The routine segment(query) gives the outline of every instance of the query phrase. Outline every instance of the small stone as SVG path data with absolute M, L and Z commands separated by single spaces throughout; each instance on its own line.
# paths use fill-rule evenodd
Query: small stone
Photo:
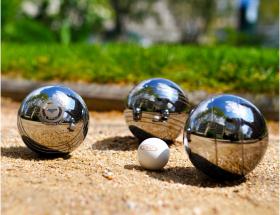
M 112 180 L 113 178 L 113 174 L 111 170 L 107 169 L 105 169 L 102 174 L 102 176 L 109 180 Z
M 131 201 L 127 201 L 126 203 L 128 208 L 131 209 L 135 209 L 136 207 L 136 203 Z
M 202 212 L 200 208 L 199 207 L 195 207 L 193 210 L 193 214 L 196 215 L 200 215 Z

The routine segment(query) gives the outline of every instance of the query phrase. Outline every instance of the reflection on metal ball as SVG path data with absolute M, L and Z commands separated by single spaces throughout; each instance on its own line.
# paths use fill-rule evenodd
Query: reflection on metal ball
M 18 120 L 17 120 L 19 132 L 25 144 L 32 150 L 41 154 L 68 154 L 80 145 L 86 136 L 88 129 L 89 116 L 87 108 L 82 98 L 76 93 L 70 89 L 62 86 L 46 86 L 33 91 L 25 98 L 18 112 Z
M 191 112 L 184 130 L 184 145 L 190 159 L 194 166 L 211 177 L 222 180 L 227 179 L 232 179 L 241 178 L 254 169 L 260 161 L 266 150 L 268 143 L 268 133 L 266 123 L 260 111 L 250 102 L 240 97 L 226 94 L 217 96 L 203 101 Z
M 179 135 L 185 123 L 190 104 L 180 87 L 171 81 L 160 78 L 154 78 L 142 82 L 130 91 L 126 103 L 126 108 L 124 112 L 125 118 L 130 130 L 138 139 L 143 140 L 152 137 L 160 138 L 170 143 L 174 141 Z

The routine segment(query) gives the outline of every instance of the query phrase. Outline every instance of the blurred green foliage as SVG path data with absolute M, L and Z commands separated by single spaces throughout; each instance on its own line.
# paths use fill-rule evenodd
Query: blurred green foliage
M 47 42 L 52 42 L 52 43 L 56 41 L 56 38 L 52 31 L 49 30 L 49 28 L 33 20 L 27 19 L 23 19 L 13 23 L 8 23 L 4 28 L 3 38 L 7 41 L 11 41 L 9 42 L 15 41 L 19 43 L 30 43 L 32 40 L 32 43 L 42 42 L 43 41 L 49 43 Z
M 218 43 L 221 44 L 225 44 L 233 46 L 261 46 L 261 45 L 263 41 L 263 37 L 262 35 L 252 34 L 248 34 L 244 32 L 236 31 L 235 29 L 231 28 L 226 28 L 225 27 L 224 32 L 226 35 L 224 39 L 219 41 Z
M 217 12 L 216 7 L 217 0 L 168 0 L 168 7 L 175 20 L 177 26 L 180 30 L 181 34 L 180 41 L 182 43 L 198 43 L 198 40 L 201 35 L 206 34 L 210 27 L 212 23 Z
M 260 22 L 263 23 L 268 23 L 272 24 L 277 20 L 279 20 L 279 1 L 277 0 L 260 0 L 260 7 L 259 11 L 260 17 Z
M 144 79 L 154 77 L 162 77 L 170 79 L 176 82 L 186 89 L 193 90 L 203 89 L 212 92 L 242 92 L 278 94 L 278 84 L 279 80 L 278 65 L 278 49 L 251 48 L 236 48 L 228 46 L 209 47 L 193 46 L 165 45 L 156 45 L 146 48 L 133 44 L 103 44 L 89 46 L 80 44 L 65 46 L 54 44 L 20 45 L 5 43 L 2 46 L 3 50 L 2 59 L 2 74 L 14 77 L 20 76 L 24 78 L 37 80 L 78 81 L 104 83 L 136 83 Z
M 136 22 L 140 22 L 149 16 L 157 17 L 155 12 L 154 14 L 152 7 L 156 0 L 134 1 L 136 0 L 85 0 L 81 1 L 77 0 L 67 0 L 69 1 L 58 0 L 56 5 L 55 1 L 45 0 L 31 0 L 27 1 L 21 0 L 5 0 L 1 2 L 2 12 L 2 27 L 1 31 L 3 40 L 9 42 L 25 43 L 44 42 L 58 42 L 64 44 L 68 44 L 72 42 L 86 42 L 94 37 L 102 36 L 104 40 L 113 40 L 118 39 L 126 33 L 125 28 L 125 21 L 129 19 Z M 113 25 L 111 30 L 105 29 L 105 21 L 110 21 Z M 55 4 L 56 9 L 49 10 Z
M 46 42 L 68 44 L 74 42 L 82 42 L 111 41 L 115 40 L 128 41 L 132 41 L 136 38 L 130 38 L 133 32 L 129 32 L 126 28 L 127 23 L 140 22 L 154 19 L 160 26 L 163 21 L 162 15 L 169 15 L 165 12 L 160 13 L 158 4 L 161 0 L 66 0 L 1 0 L 1 7 L 2 28 L 1 29 L 2 41 L 23 43 Z M 248 36 L 243 33 L 239 33 L 232 24 L 229 27 L 226 23 L 231 19 L 238 18 L 238 7 L 233 0 L 166 0 L 166 6 L 174 19 L 174 23 L 179 33 L 177 42 L 182 43 L 199 43 L 203 40 L 210 44 L 219 43 L 219 39 L 215 40 L 215 31 L 219 28 L 223 29 L 227 36 L 222 39 L 222 43 L 233 45 L 260 45 L 265 37 L 254 34 Z M 259 11 L 259 25 L 276 25 L 279 15 L 279 2 L 276 0 L 261 0 Z M 144 36 L 139 33 L 137 42 Z M 219 5 L 223 5 L 223 9 L 219 9 Z M 227 27 L 231 28 L 231 32 L 227 31 Z
M 34 0 L 27 1 L 19 0 L 6 0 L 1 1 L 2 15 L 2 25 L 1 32 L 3 41 L 22 43 L 47 42 L 59 42 L 63 44 L 68 44 L 71 42 L 78 42 L 86 41 L 92 32 L 97 33 L 101 31 L 104 20 L 110 18 L 110 9 L 108 9 L 108 0 L 88 0 L 80 1 L 76 0 L 64 1 L 60 1 L 56 9 L 50 10 L 51 5 L 51 1 L 47 0 L 42 0 L 38 1 Z M 28 9 L 27 11 L 23 9 L 25 4 L 28 4 Z M 34 12 L 27 12 L 28 10 Z

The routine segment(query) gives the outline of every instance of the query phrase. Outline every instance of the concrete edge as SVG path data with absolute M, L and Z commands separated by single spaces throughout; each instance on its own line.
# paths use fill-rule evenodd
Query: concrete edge
M 122 86 L 118 85 L 110 84 L 88 84 L 82 83 L 64 82 L 58 84 L 66 86 L 72 89 L 78 93 L 82 96 L 87 105 L 89 110 L 100 111 L 109 111 L 113 110 L 122 111 L 124 110 L 124 101 L 127 96 L 133 85 Z M 16 101 L 21 101 L 33 90 L 39 87 L 50 85 L 56 85 L 56 82 L 45 82 L 33 81 L 21 79 L 11 79 L 6 77 L 2 77 L 1 82 L 1 89 L 3 97 L 8 97 Z M 257 94 L 255 95 L 247 93 L 248 94 L 239 94 L 233 93 L 247 99 L 257 106 L 267 119 L 279 121 L 279 99 L 278 95 L 273 96 L 269 96 L 264 94 Z M 210 94 L 204 91 L 193 91 L 191 92 L 185 91 L 186 95 L 188 95 L 189 100 L 192 106 L 195 106 L 205 99 L 214 95 Z

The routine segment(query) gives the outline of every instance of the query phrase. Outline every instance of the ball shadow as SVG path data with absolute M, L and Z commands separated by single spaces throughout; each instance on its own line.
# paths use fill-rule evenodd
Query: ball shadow
M 62 155 L 54 154 L 56 155 L 46 154 L 38 154 L 29 149 L 29 148 L 21 146 L 14 146 L 10 147 L 1 147 L 1 156 L 15 159 L 32 160 L 50 160 L 58 158 L 68 159 L 72 156 L 69 154 Z
M 206 175 L 198 170 L 194 167 L 170 167 L 162 170 L 156 171 L 150 171 L 145 169 L 140 166 L 136 165 L 125 165 L 124 168 L 130 170 L 145 171 L 146 173 L 149 177 L 157 179 L 161 181 L 172 183 L 179 183 L 184 185 L 188 185 L 200 187 L 216 188 L 217 187 L 228 187 L 235 186 L 241 184 L 246 181 L 246 178 L 242 178 L 237 180 L 231 181 L 218 181 L 211 178 Z
M 100 141 L 95 142 L 92 146 L 92 149 L 95 150 L 106 150 L 125 151 L 130 151 L 135 150 L 138 148 L 139 144 L 140 143 L 138 139 L 132 136 L 123 136 L 125 137 L 115 136 L 117 137 L 112 137 L 104 139 Z

